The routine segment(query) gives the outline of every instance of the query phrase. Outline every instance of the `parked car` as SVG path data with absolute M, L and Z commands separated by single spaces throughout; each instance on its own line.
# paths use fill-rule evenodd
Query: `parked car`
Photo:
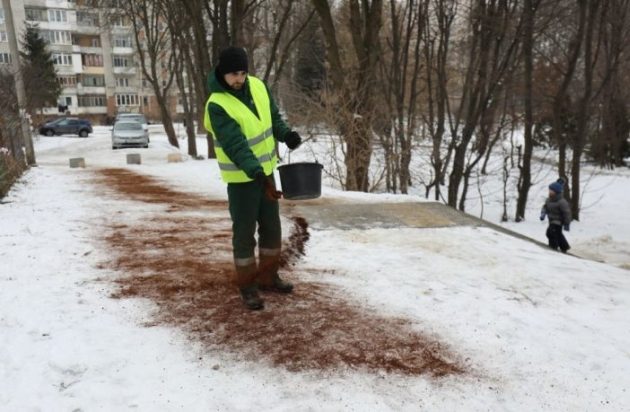
M 112 149 L 117 149 L 122 147 L 137 146 L 147 148 L 149 143 L 148 133 L 146 133 L 141 123 L 133 121 L 120 120 L 114 124 L 112 131 Z
M 144 125 L 148 125 L 146 118 L 143 114 L 139 113 L 118 113 L 115 119 L 115 121 L 125 120 L 133 120 L 143 124 Z
M 39 133 L 43 135 L 49 136 L 67 134 L 76 134 L 82 137 L 86 137 L 93 132 L 92 124 L 88 120 L 72 117 L 63 117 L 46 123 L 40 126 Z
M 137 113 L 118 113 L 115 119 L 115 122 L 122 121 L 136 121 L 142 124 L 148 138 L 149 133 L 148 126 L 148 122 L 146 118 L 143 114 Z

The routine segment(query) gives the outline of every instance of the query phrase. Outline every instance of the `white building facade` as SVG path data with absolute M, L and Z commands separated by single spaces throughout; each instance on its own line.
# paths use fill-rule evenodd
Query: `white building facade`
M 48 43 L 62 91 L 57 107 L 44 108 L 43 115 L 56 115 L 66 111 L 73 115 L 89 117 L 99 123 L 109 122 L 119 112 L 143 112 L 148 118 L 159 120 L 159 110 L 152 90 L 143 80 L 131 24 L 123 18 L 110 19 L 106 22 L 102 11 L 83 5 L 81 1 L 65 0 L 11 0 L 15 25 L 20 44 L 27 26 L 37 25 L 41 36 Z M 11 59 L 4 22 L 4 10 L 0 9 L 0 65 L 9 63 Z M 177 96 L 172 99 L 173 112 L 176 111 Z

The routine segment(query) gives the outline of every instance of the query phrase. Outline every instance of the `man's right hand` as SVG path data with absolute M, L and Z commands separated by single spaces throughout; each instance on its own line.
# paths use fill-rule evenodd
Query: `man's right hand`
M 264 189 L 265 195 L 268 200 L 277 201 L 282 197 L 282 192 L 277 190 L 276 189 L 272 176 L 266 176 L 261 170 L 256 174 L 255 179 Z

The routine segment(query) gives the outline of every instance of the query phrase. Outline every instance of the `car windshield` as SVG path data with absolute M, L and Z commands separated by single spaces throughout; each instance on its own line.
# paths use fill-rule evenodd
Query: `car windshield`
M 135 121 L 144 124 L 148 123 L 143 115 L 120 115 L 119 118 L 120 120 L 131 121 Z
M 134 122 L 125 122 L 121 123 L 117 123 L 115 126 L 115 130 L 120 131 L 131 131 L 142 130 L 142 126 L 140 123 Z

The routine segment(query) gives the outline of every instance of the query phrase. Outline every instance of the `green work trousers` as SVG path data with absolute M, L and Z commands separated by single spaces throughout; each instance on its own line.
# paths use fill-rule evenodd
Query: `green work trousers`
M 266 198 L 263 188 L 257 181 L 243 183 L 228 183 L 228 191 L 229 209 L 232 221 L 233 238 L 232 239 L 234 260 L 238 270 L 240 266 L 247 266 L 251 263 L 256 264 L 255 255 L 256 241 L 255 236 L 257 227 L 259 236 L 258 243 L 261 254 L 279 254 L 281 246 L 281 227 L 279 211 L 279 204 L 277 200 L 270 200 Z

